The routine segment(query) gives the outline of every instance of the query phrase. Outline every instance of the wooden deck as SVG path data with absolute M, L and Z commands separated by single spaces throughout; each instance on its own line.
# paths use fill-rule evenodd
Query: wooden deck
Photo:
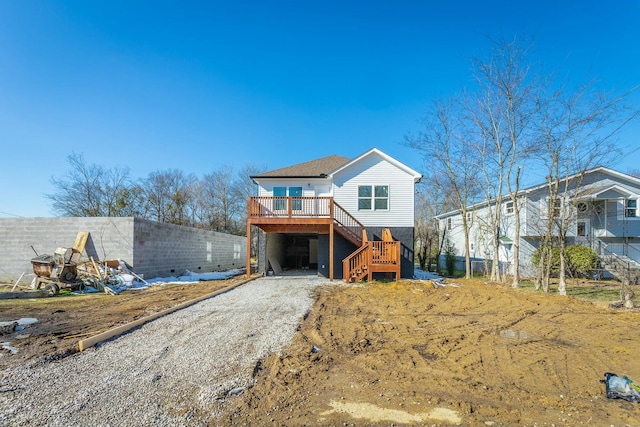
M 364 280 L 371 281 L 373 273 L 394 273 L 396 282 L 400 279 L 401 269 L 401 263 L 400 242 L 392 240 L 389 232 L 389 239 L 380 241 L 365 241 L 362 246 L 343 261 L 343 280 L 347 282 L 355 282 Z
M 352 276 L 354 271 L 361 271 L 356 275 L 357 281 L 367 277 L 370 281 L 372 272 L 395 272 L 397 281 L 400 276 L 400 242 L 389 241 L 390 233 L 385 237 L 383 232 L 383 241 L 366 242 L 366 229 L 363 225 L 330 197 L 271 197 L 260 196 L 248 198 L 247 206 L 247 276 L 250 276 L 250 257 L 251 225 L 255 226 L 268 233 L 308 233 L 329 234 L 329 269 L 330 279 L 333 280 L 333 239 L 333 233 L 337 232 L 359 249 L 343 261 L 343 273 L 345 281 L 354 281 Z M 362 270 L 367 272 L 362 277 Z

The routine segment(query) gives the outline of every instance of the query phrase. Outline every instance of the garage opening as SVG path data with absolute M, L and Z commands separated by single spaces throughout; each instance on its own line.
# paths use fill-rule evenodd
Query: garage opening
M 278 266 L 282 271 L 318 271 L 318 238 L 317 234 L 284 233 L 269 233 L 267 239 L 267 250 L 269 266 L 272 270 L 276 270 Z

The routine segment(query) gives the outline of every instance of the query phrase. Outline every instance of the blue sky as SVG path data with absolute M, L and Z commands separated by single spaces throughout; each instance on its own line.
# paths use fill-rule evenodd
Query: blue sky
M 577 83 L 596 76 L 600 88 L 620 92 L 640 83 L 640 1 L 328 1 L 117 1 L 31 1 L 5 0 L 0 2 L 0 216 L 53 216 L 45 194 L 56 192 L 50 182 L 52 176 L 61 177 L 69 170 L 67 156 L 73 152 L 82 154 L 88 163 L 129 167 L 133 179 L 146 177 L 152 171 L 176 169 L 201 177 L 227 164 L 238 170 L 245 164 L 256 163 L 274 169 L 332 154 L 354 157 L 375 146 L 417 170 L 425 171 L 419 154 L 402 145 L 405 136 L 419 130 L 419 122 L 435 98 L 446 98 L 471 82 L 470 58 L 489 55 L 488 37 L 526 36 L 535 40 L 535 59 Z M 621 146 L 638 148 L 640 125 L 629 126 L 620 136 Z M 640 150 L 616 163 L 616 169 L 639 168 Z M 629 100 L 640 108 L 640 95 L 634 94 Z

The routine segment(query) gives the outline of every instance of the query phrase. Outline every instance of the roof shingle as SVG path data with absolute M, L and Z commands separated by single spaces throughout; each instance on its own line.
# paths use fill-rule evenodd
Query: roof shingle
M 343 156 L 333 155 L 294 165 L 287 167 L 265 172 L 251 177 L 252 178 L 281 178 L 285 177 L 289 178 L 296 177 L 304 178 L 313 177 L 322 177 L 341 167 L 352 160 Z

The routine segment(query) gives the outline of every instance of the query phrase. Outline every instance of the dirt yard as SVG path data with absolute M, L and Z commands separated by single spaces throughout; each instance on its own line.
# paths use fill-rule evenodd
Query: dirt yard
M 339 284 L 318 288 L 316 306 L 303 321 L 292 344 L 280 354 L 267 357 L 256 371 L 254 387 L 225 400 L 221 425 L 367 425 L 424 425 L 635 426 L 640 425 L 640 404 L 606 398 L 601 380 L 608 371 L 640 381 L 640 311 L 611 310 L 604 304 L 473 281 L 457 280 L 458 285 L 436 288 L 422 281 L 349 286 Z M 0 320 L 15 320 L 22 317 L 37 317 L 39 323 L 0 338 L 19 348 L 18 354 L 0 357 L 0 367 L 34 357 L 61 358 L 74 352 L 79 339 L 243 280 L 241 276 L 227 281 L 203 282 L 198 284 L 157 286 L 138 293 L 126 292 L 118 296 L 96 295 L 29 300 L 0 301 Z M 16 340 L 15 334 L 30 336 Z

